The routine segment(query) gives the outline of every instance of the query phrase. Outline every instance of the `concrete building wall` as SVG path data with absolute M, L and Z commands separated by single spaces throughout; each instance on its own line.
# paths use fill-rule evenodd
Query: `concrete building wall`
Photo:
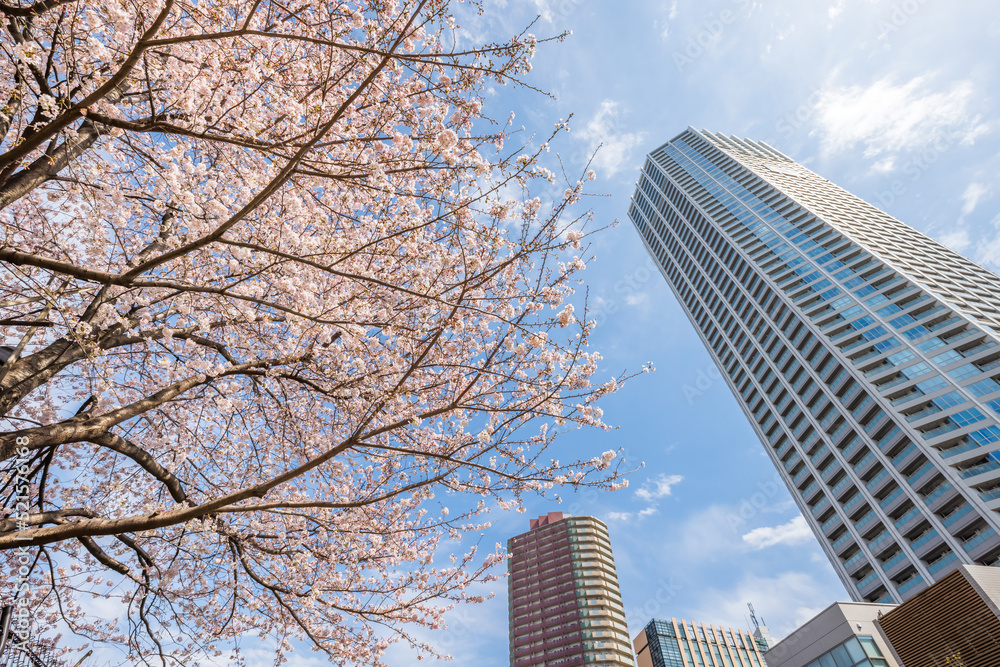
M 894 609 L 895 605 L 841 602 L 832 605 L 775 645 L 764 656 L 768 667 L 804 667 L 817 658 L 854 636 L 872 636 L 891 667 L 902 667 L 891 657 L 892 651 L 875 622 L 879 613 L 886 613 Z

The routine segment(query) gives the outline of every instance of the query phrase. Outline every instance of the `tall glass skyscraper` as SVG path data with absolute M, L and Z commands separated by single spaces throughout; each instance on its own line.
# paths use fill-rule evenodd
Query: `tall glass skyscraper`
M 1000 556 L 1000 354 L 1000 278 L 792 161 L 765 144 L 689 129 L 648 156 L 628 214 L 685 309 L 854 601 L 900 602 L 964 563 L 995 564 Z
M 594 517 L 565 517 L 560 513 L 551 513 L 530 521 L 530 531 L 508 540 L 509 562 L 508 595 L 510 638 L 510 666 L 516 667 L 633 667 L 632 652 L 607 527 Z

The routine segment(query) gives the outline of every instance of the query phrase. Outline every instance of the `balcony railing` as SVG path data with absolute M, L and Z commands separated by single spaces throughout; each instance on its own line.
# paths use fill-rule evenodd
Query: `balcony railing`
M 832 547 L 835 551 L 845 544 L 854 538 L 850 532 L 847 532 L 832 543 Z
M 879 484 L 884 479 L 889 475 L 888 469 L 884 469 L 865 484 L 870 491 Z
M 905 552 L 901 551 L 900 552 L 887 561 L 880 566 L 883 571 L 887 571 L 899 563 L 903 561 L 907 558 Z
M 932 325 L 927 325 L 927 329 L 932 332 L 940 330 L 947 327 L 962 322 L 961 318 L 957 317 L 952 317 L 942 322 Z
M 924 499 L 925 504 L 930 505 L 954 488 L 951 483 L 946 481 L 938 487 Z
M 887 530 L 884 530 L 874 538 L 868 542 L 869 549 L 874 550 L 883 544 L 892 537 Z
M 899 468 L 900 463 L 904 460 L 917 449 L 915 444 L 913 442 L 908 446 L 901 452 L 892 458 L 892 463 L 894 467 Z
M 831 491 L 834 496 L 837 496 L 841 490 L 843 490 L 847 485 L 851 484 L 852 480 L 851 476 L 845 476 L 842 480 L 835 485 Z
M 934 464 L 932 462 L 928 461 L 917 470 L 906 477 L 906 481 L 912 486 L 914 481 L 919 479 L 925 475 L 929 471 L 934 468 Z
M 932 563 L 928 565 L 928 570 L 931 574 L 935 574 L 949 564 L 957 560 L 957 554 L 953 552 L 950 552 Z
M 903 403 L 908 402 L 926 394 L 919 390 L 910 391 L 910 392 L 891 401 L 891 405 L 895 407 Z
M 906 417 L 907 422 L 911 423 L 927 416 L 941 412 L 942 412 L 942 409 L 932 405 Z
M 997 533 L 991 526 L 978 532 L 963 543 L 963 547 L 965 551 L 970 551 L 994 537 Z
M 863 551 L 859 551 L 844 563 L 844 569 L 850 570 L 852 566 L 865 559 L 865 555 Z
M 930 431 L 920 433 L 925 440 L 930 440 L 944 434 L 961 428 L 961 426 L 951 421 L 947 421 L 942 425 Z
M 924 581 L 921 575 L 916 575 L 897 587 L 897 591 L 901 596 L 906 594 L 906 593 L 924 582 Z
M 955 524 L 958 520 L 974 510 L 971 504 L 966 503 L 950 513 L 950 514 L 942 518 L 942 522 L 945 527 L 949 527 Z
M 950 458 L 971 450 L 978 448 L 980 445 L 974 441 L 967 439 L 963 439 L 963 442 L 943 450 L 939 450 L 939 453 L 942 458 Z
M 857 583 L 856 586 L 859 591 L 863 590 L 869 585 L 878 579 L 879 574 L 878 576 L 877 572 L 873 572 L 867 576 Z
M 910 544 L 913 550 L 917 550 L 938 536 L 937 530 L 932 528 Z
M 995 460 L 991 460 L 986 463 L 970 468 L 959 471 L 960 476 L 964 479 L 968 479 L 977 475 L 985 473 L 994 470 L 1000 469 L 1000 463 Z
M 842 451 L 843 455 L 846 460 L 850 460 L 850 459 L 859 448 L 864 444 L 860 437 L 856 436 L 850 444 L 845 447 Z
M 898 530 L 907 523 L 917 515 L 921 514 L 920 508 L 914 507 L 908 512 L 899 518 L 894 521 L 894 525 Z
M 884 509 L 888 506 L 898 498 L 904 493 L 902 488 L 897 488 L 897 489 L 879 502 L 880 507 Z
M 895 426 L 884 435 L 876 440 L 877 443 L 880 449 L 884 449 L 885 445 L 891 442 L 895 435 L 899 434 L 901 430 L 899 426 Z

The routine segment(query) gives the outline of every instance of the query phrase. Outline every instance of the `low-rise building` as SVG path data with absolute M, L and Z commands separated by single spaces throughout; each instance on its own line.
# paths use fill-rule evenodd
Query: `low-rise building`
M 672 618 L 668 621 L 653 619 L 633 641 L 638 667 L 766 667 L 763 656 L 768 647 L 763 637 L 755 637 L 746 631 L 701 623 L 695 624 L 682 619 Z
M 903 667 L 894 657 L 876 622 L 879 615 L 892 611 L 897 605 L 849 602 L 839 602 L 832 605 L 773 646 L 763 655 L 768 667 Z

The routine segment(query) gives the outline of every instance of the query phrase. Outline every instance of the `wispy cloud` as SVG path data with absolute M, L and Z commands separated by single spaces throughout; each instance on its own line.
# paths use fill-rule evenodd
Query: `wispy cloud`
M 992 222 L 993 237 L 977 245 L 976 259 L 983 264 L 995 268 L 1000 268 L 1000 216 L 997 216 Z
M 538 14 L 543 20 L 550 22 L 553 20 L 554 15 L 550 5 L 549 0 L 533 0 Z
M 647 480 L 634 494 L 636 498 L 646 503 L 646 507 L 637 512 L 610 512 L 605 515 L 608 520 L 619 522 L 627 522 L 635 519 L 640 520 L 646 517 L 655 515 L 659 513 L 657 501 L 671 495 L 672 487 L 684 480 L 682 475 L 673 475 L 661 474 L 656 478 Z
M 803 516 L 797 516 L 789 522 L 778 526 L 757 528 L 742 536 L 743 541 L 754 550 L 759 550 L 778 545 L 793 545 L 805 543 L 813 539 L 813 534 Z
M 605 98 L 594 116 L 578 133 L 581 139 L 586 142 L 589 152 L 598 151 L 592 165 L 602 176 L 609 177 L 614 176 L 627 164 L 631 164 L 631 152 L 643 143 L 645 134 L 641 133 L 623 131 L 621 104 L 616 101 Z
M 631 294 L 626 297 L 626 301 L 627 305 L 632 306 L 638 306 L 647 303 L 649 300 L 649 296 L 647 292 L 641 292 L 637 294 Z
M 982 199 L 990 194 L 990 189 L 982 183 L 975 182 L 968 185 L 962 196 L 963 201 L 962 214 L 963 217 L 972 213 L 976 208 L 978 204 Z
M 970 247 L 971 241 L 968 230 L 964 229 L 955 229 L 937 237 L 937 241 L 958 253 L 962 253 Z
M 868 86 L 825 87 L 816 105 L 818 129 L 823 152 L 834 155 L 862 145 L 866 158 L 880 157 L 880 169 L 892 165 L 891 156 L 897 153 L 922 149 L 934 138 L 945 134 L 951 140 L 968 144 L 990 130 L 973 105 L 979 97 L 970 81 L 960 81 L 945 89 L 935 89 L 926 77 L 921 76 L 904 83 L 895 83 L 892 77 L 886 77 Z
M 610 512 L 606 514 L 606 518 L 610 521 L 623 522 L 627 522 L 633 519 L 633 518 L 640 519 L 658 514 L 659 511 L 657 505 L 652 505 L 638 512 Z
M 635 493 L 636 497 L 647 502 L 651 502 L 671 495 L 672 487 L 680 483 L 684 478 L 680 475 L 670 475 L 662 474 L 653 480 L 649 480 L 639 489 Z

